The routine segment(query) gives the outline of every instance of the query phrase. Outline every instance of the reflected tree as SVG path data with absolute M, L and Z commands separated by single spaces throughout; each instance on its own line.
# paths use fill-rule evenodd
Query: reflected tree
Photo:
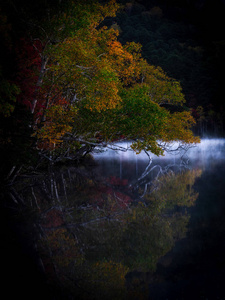
M 84 168 L 71 168 L 56 170 L 47 175 L 25 180 L 26 189 L 21 182 L 14 189 L 13 204 L 24 206 L 33 212 L 33 226 L 38 234 L 36 238 L 36 246 L 44 269 L 50 284 L 59 286 L 64 290 L 81 299 L 122 299 L 133 290 L 139 293 L 141 284 L 126 284 L 126 275 L 133 271 L 154 271 L 159 259 L 171 249 L 176 241 L 184 237 L 187 229 L 189 218 L 185 208 L 193 205 L 198 196 L 193 187 L 195 181 L 201 174 L 201 170 L 192 170 L 159 172 L 147 186 L 141 185 L 133 192 L 128 181 L 113 177 L 103 179 L 99 174 Z M 26 188 L 29 180 L 30 188 Z

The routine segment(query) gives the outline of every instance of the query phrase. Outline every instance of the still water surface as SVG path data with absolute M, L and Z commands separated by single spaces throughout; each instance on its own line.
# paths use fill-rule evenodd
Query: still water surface
M 65 166 L 52 169 L 45 173 L 23 178 L 11 188 L 3 206 L 8 218 L 8 231 L 4 230 L 3 240 L 8 255 L 6 281 L 10 280 L 12 285 L 19 282 L 17 289 L 23 296 L 29 288 L 29 283 L 33 288 L 33 297 L 39 292 L 48 299 L 151 299 L 155 300 L 196 299 L 225 299 L 224 279 L 225 275 L 225 139 L 204 139 L 199 146 L 177 153 L 172 152 L 162 157 L 150 156 L 143 152 L 138 155 L 130 151 L 107 151 L 103 153 L 96 153 L 89 165 L 81 167 Z M 21 268 L 23 268 L 23 276 L 21 280 Z

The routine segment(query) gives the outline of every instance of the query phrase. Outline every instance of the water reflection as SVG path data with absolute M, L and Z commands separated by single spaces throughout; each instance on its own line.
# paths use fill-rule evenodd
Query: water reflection
M 167 155 L 163 158 L 155 158 L 151 159 L 144 153 L 138 157 L 130 152 L 116 154 L 112 152 L 96 157 L 97 164 L 83 168 L 69 167 L 56 168 L 47 173 L 25 178 L 10 189 L 11 201 L 10 205 L 14 210 L 29 216 L 29 225 L 33 232 L 33 243 L 37 253 L 39 266 L 43 271 L 49 285 L 53 290 L 57 286 L 58 293 L 55 299 L 166 299 L 166 294 L 160 298 L 155 289 L 149 287 L 159 261 L 165 266 L 171 262 L 171 256 L 167 258 L 166 254 L 170 252 L 179 241 L 183 241 L 186 236 L 190 220 L 191 207 L 195 207 L 198 196 L 193 184 L 202 176 L 202 168 L 207 168 L 212 160 L 223 159 L 225 140 L 203 141 L 200 147 L 189 150 L 190 158 L 184 153 L 177 155 Z
M 156 163 L 166 161 L 166 162 L 171 161 L 178 163 L 176 164 L 182 163 L 184 158 L 189 159 L 190 162 L 193 163 L 199 162 L 200 166 L 206 165 L 209 160 L 212 159 L 216 161 L 221 160 L 225 160 L 225 139 L 203 139 L 200 144 L 195 145 L 191 146 L 185 146 L 178 151 L 172 151 L 178 148 L 179 144 L 175 142 L 168 145 L 169 151 L 164 153 L 164 156 L 157 157 L 156 155 L 150 154 Z M 125 143 L 119 143 L 118 146 L 124 149 L 128 149 L 128 151 L 124 151 L 120 150 L 114 151 L 109 149 L 104 152 L 100 152 L 95 154 L 95 159 L 98 160 L 102 160 L 102 159 L 111 161 L 115 160 L 119 160 L 121 162 L 127 161 L 135 163 L 140 163 L 149 159 L 144 151 L 137 155 L 132 151 L 130 151 L 130 143 L 123 142 Z

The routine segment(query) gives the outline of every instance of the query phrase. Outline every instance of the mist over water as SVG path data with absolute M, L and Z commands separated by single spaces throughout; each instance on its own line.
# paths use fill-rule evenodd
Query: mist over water
M 133 180 L 135 178 L 139 178 L 145 172 L 151 157 L 151 167 L 158 166 L 180 170 L 185 168 L 192 169 L 197 169 L 199 168 L 203 170 L 210 169 L 215 165 L 225 162 L 225 139 L 217 138 L 212 139 L 208 138 L 203 138 L 199 144 L 191 145 L 184 145 L 174 152 L 179 146 L 178 142 L 171 143 L 166 146 L 170 151 L 165 151 L 163 156 L 157 156 L 149 152 L 148 155 L 143 151 L 137 155 L 130 147 L 132 142 L 124 142 L 113 145 L 113 149 L 117 148 L 117 150 L 107 149 L 102 152 L 97 151 L 94 155 L 94 158 L 99 166 L 103 174 L 109 174 L 112 176 L 117 176 L 121 179 Z
M 152 159 L 156 162 L 166 160 L 176 160 L 176 162 L 184 158 L 188 159 L 192 162 L 204 165 L 211 162 L 212 160 L 217 161 L 221 160 L 225 160 L 225 139 L 208 139 L 206 138 L 201 140 L 199 144 L 189 146 L 188 149 L 182 150 L 165 152 L 163 156 L 157 156 L 149 152 Z M 94 158 L 98 161 L 99 160 L 114 160 L 133 161 L 138 160 L 143 161 L 147 161 L 150 159 L 143 150 L 140 154 L 137 154 L 129 148 L 132 143 L 126 142 L 116 144 L 116 146 L 123 148 L 125 151 L 119 150 L 114 150 L 108 149 L 103 152 L 97 153 L 94 154 Z M 170 150 L 175 150 L 180 145 L 176 142 L 169 144 Z
M 200 144 L 193 148 L 190 148 L 187 153 L 187 154 L 190 158 L 191 159 L 195 160 L 201 158 L 199 157 L 204 157 L 205 160 L 209 159 L 218 160 L 225 160 L 225 139 L 202 139 Z
M 31 274 L 33 269 L 27 257 L 27 253 L 34 255 L 36 271 L 36 258 L 44 270 L 44 279 L 40 278 L 38 272 L 36 283 L 43 286 L 47 294 L 41 293 L 49 299 L 119 299 L 133 299 L 113 297 L 110 293 L 133 293 L 134 290 L 141 293 L 142 297 L 136 299 L 155 300 L 224 299 L 225 259 L 225 218 L 225 139 L 203 139 L 197 145 L 176 151 L 165 152 L 165 156 L 148 155 L 143 151 L 138 155 L 130 149 L 130 143 L 119 143 L 117 148 L 126 150 L 107 150 L 93 154 L 97 164 L 85 167 L 65 166 L 53 169 L 43 174 L 23 179 L 10 190 L 6 203 L 13 207 L 13 213 L 7 211 L 11 219 L 2 225 L 3 233 L 9 240 L 9 249 L 6 249 L 4 257 L 8 256 L 4 269 L 11 281 L 11 270 L 17 271 L 16 280 L 21 287 L 30 285 Z M 17 243 L 12 243 L 12 233 L 10 229 L 6 230 L 8 222 L 20 234 L 26 251 L 22 258 Z M 26 270 L 25 277 L 19 281 L 21 269 Z M 170 150 L 176 149 L 179 143 L 170 143 Z M 18 224 L 18 217 L 13 218 L 17 209 L 21 217 Z M 50 291 L 45 279 L 51 282 Z M 98 297 L 102 293 L 108 297 Z M 46 295 L 53 293 L 54 297 Z M 69 297 L 65 293 L 65 286 Z
M 196 202 L 193 207 L 187 210 L 190 217 L 190 221 L 187 226 L 187 233 L 186 237 L 177 242 L 172 250 L 159 260 L 155 274 L 147 279 L 149 286 L 150 299 L 154 300 L 195 299 L 224 299 L 225 294 L 224 289 L 225 267 L 224 260 L 225 242 L 224 238 L 225 230 L 224 216 L 225 208 L 225 197 L 224 193 L 225 175 L 225 139 L 221 138 L 203 138 L 199 144 L 186 146 L 178 151 L 173 151 L 165 152 L 163 156 L 159 156 L 149 153 L 152 160 L 150 161 L 148 156 L 143 150 L 139 155 L 130 149 L 131 143 L 121 143 L 117 145 L 129 150 L 125 151 L 119 151 L 107 150 L 102 153 L 96 153 L 94 156 L 100 167 L 103 174 L 115 174 L 122 179 L 127 179 L 130 183 L 135 177 L 137 182 L 141 182 L 143 175 L 147 173 L 146 180 L 142 186 L 144 188 L 146 182 L 153 180 L 158 174 L 159 169 L 162 168 L 163 172 L 167 170 L 178 171 L 184 174 L 190 171 L 201 172 L 200 178 L 196 179 L 193 189 L 198 195 Z M 169 146 L 170 150 L 176 149 L 180 144 L 172 142 Z M 173 188 L 165 190 L 161 197 L 165 197 Z M 223 298 L 217 298 L 217 295 L 223 296 Z M 182 191 L 182 186 L 178 190 Z

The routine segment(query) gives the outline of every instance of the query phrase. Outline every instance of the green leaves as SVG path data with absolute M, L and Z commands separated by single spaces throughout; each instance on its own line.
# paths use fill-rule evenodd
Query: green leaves
M 114 15 L 119 7 L 113 0 L 104 6 L 92 1 L 87 1 L 83 7 L 76 2 L 72 5 L 71 10 L 66 11 L 57 22 L 61 22 L 62 30 L 69 28 L 63 40 L 50 47 L 48 69 L 42 89 L 41 96 L 48 99 L 47 116 L 43 129 L 38 129 L 38 139 L 48 139 L 51 143 L 63 145 L 64 136 L 69 134 L 73 137 L 71 142 L 78 141 L 88 145 L 99 143 L 105 144 L 123 138 L 134 140 L 132 147 L 137 153 L 143 150 L 151 151 L 159 156 L 164 153 L 158 144 L 158 140 L 167 141 L 179 139 L 189 144 L 196 141 L 190 130 L 194 121 L 189 112 L 185 112 L 178 114 L 171 114 L 163 105 L 174 105 L 180 108 L 185 102 L 180 83 L 166 75 L 162 69 L 149 65 L 141 56 L 141 45 L 133 42 L 122 45 L 118 40 L 118 31 L 100 25 L 103 19 Z M 65 104 L 61 103 L 64 98 Z M 76 113 L 71 113 L 74 109 Z M 68 138 L 66 143 L 68 147 Z

